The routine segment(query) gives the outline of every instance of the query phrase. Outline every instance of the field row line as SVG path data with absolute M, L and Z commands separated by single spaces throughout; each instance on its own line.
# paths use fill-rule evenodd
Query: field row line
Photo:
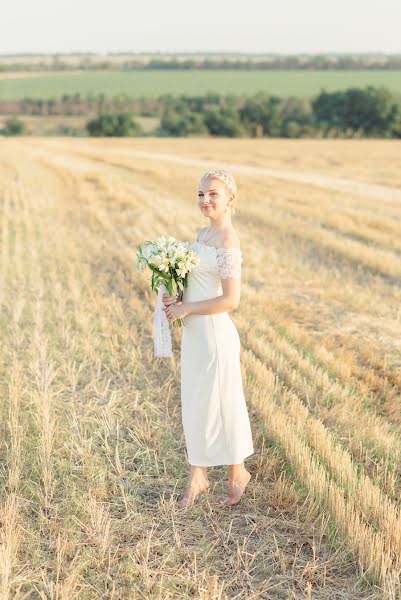
M 341 433 L 344 439 L 348 439 L 353 453 L 357 455 L 360 440 L 366 439 L 366 451 L 373 461 L 376 454 L 382 457 L 382 464 L 385 465 L 389 460 L 392 464 L 390 468 L 401 465 L 401 449 L 399 443 L 400 430 L 389 423 L 379 415 L 373 413 L 366 404 L 367 391 L 356 394 L 352 386 L 352 382 L 334 381 L 327 369 L 313 363 L 309 357 L 305 357 L 295 346 L 291 344 L 269 324 L 257 322 L 253 328 L 246 327 L 246 318 L 240 318 L 245 344 L 266 364 L 273 365 L 282 380 L 294 387 L 303 398 L 310 411 L 318 415 L 323 413 L 325 419 Z M 358 439 L 357 445 L 351 443 Z M 348 437 L 352 431 L 352 439 Z
M 251 394 L 252 405 L 256 406 L 265 419 L 266 427 L 273 437 L 284 449 L 288 459 L 295 467 L 299 478 L 319 502 L 329 510 L 342 534 L 353 549 L 365 574 L 381 584 L 385 592 L 391 594 L 401 586 L 401 562 L 399 552 L 395 551 L 394 543 L 390 546 L 383 530 L 384 516 L 380 517 L 381 529 L 377 531 L 365 521 L 359 505 L 355 503 L 351 495 L 345 494 L 345 490 L 332 479 L 325 467 L 316 457 L 306 441 L 297 433 L 299 424 L 306 421 L 305 409 L 296 397 L 284 390 L 273 372 L 268 370 L 248 349 L 243 354 L 244 365 L 248 373 L 253 375 L 255 381 L 248 380 L 249 387 L 253 387 Z M 324 441 L 338 449 L 328 433 L 325 439 L 314 437 L 314 443 L 319 445 L 321 457 L 325 456 Z M 359 482 L 352 467 L 349 473 L 352 483 L 356 484 L 354 491 L 358 491 L 358 501 L 363 502 L 361 495 L 363 487 Z M 286 395 L 286 413 L 273 398 Z M 318 422 L 309 415 L 310 422 L 318 427 Z M 298 413 L 303 410 L 305 419 Z M 309 431 L 313 432 L 313 424 Z M 399 530 L 401 523 L 397 521 Z M 366 501 L 363 508 L 367 509 Z

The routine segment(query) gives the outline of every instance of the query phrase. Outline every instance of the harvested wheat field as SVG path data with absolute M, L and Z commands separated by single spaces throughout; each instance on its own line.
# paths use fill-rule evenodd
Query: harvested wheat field
M 283 599 L 401 599 L 401 175 L 401 142 L 365 140 L 89 139 L 10 138 L 0 140 L 1 253 L 0 554 L 0 598 L 118 599 L 122 598 Z M 244 384 L 256 451 L 245 463 L 253 476 L 240 504 L 229 509 L 216 506 L 225 493 L 226 468 L 210 468 L 211 491 L 190 508 L 180 510 L 174 505 L 188 478 L 180 410 L 180 330 L 173 329 L 174 359 L 153 358 L 153 312 L 156 298 L 150 287 L 150 273 L 135 270 L 136 245 L 165 233 L 192 242 L 198 229 L 208 224 L 197 207 L 197 185 L 203 170 L 230 166 L 239 186 L 239 200 L 233 222 L 240 236 L 243 253 L 241 303 L 231 316 L 239 331 Z

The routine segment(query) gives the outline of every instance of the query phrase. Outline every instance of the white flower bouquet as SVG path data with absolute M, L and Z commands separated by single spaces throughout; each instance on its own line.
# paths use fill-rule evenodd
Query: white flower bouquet
M 137 246 L 136 266 L 139 271 L 143 271 L 147 265 L 152 272 L 151 285 L 153 291 L 157 292 L 158 296 L 154 316 L 154 356 L 172 356 L 171 337 L 167 317 L 163 309 L 162 297 L 165 292 L 171 295 L 182 292 L 188 283 L 188 273 L 198 264 L 199 259 L 195 252 L 188 249 L 189 242 L 182 242 L 171 236 L 162 236 L 153 241 L 147 240 L 145 246 Z M 172 322 L 172 327 L 185 325 L 181 318 Z

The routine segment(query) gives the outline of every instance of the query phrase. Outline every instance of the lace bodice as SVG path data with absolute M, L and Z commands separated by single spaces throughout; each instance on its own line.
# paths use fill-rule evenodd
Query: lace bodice
M 241 274 L 242 253 L 239 248 L 216 248 L 216 255 L 218 270 L 221 278 L 230 278 L 239 279 Z
M 194 302 L 216 297 L 223 293 L 221 280 L 229 278 L 239 279 L 241 275 L 242 251 L 238 248 L 217 248 L 197 240 L 190 246 L 199 256 L 200 260 L 196 267 L 188 274 L 188 285 L 183 292 L 183 302 Z M 166 315 L 162 308 L 162 294 L 167 291 L 163 284 L 159 290 L 154 316 L 154 356 L 172 356 L 172 346 L 170 328 Z M 200 315 L 189 315 L 186 319 L 195 319 Z

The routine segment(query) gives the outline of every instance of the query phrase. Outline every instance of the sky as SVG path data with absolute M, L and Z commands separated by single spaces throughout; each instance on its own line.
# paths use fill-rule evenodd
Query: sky
M 366 52 L 401 53 L 401 0 L 239 0 L 146 0 L 18 0 L 4 1 L 1 14 L 0 54 L 22 53 L 107 52 L 243 52 L 294 54 L 299 53 L 362 53 Z

